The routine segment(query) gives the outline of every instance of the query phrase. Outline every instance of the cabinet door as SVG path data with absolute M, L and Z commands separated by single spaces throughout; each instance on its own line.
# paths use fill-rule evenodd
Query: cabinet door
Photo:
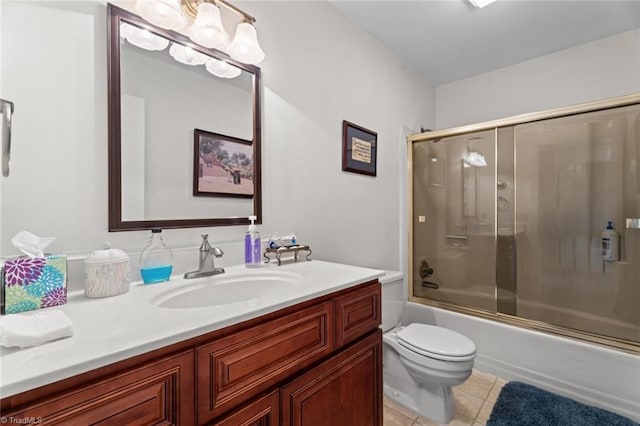
M 358 342 L 281 388 L 282 415 L 282 425 L 307 426 L 316 426 L 320 425 L 343 426 L 365 425 L 382 426 L 382 372 L 381 331 L 377 330 L 369 336 Z
M 7 423 L 25 423 L 77 425 L 189 425 L 194 423 L 193 394 L 194 360 L 193 351 L 184 353 L 146 364 L 108 379 L 67 391 L 12 412 L 2 413 Z
M 336 349 L 363 336 L 376 329 L 381 324 L 381 286 L 379 282 L 376 282 L 341 296 L 335 298 L 335 307 Z
M 231 415 L 219 420 L 214 421 L 213 426 L 279 426 L 280 419 L 279 414 L 279 391 L 275 390 L 269 394 L 260 398 L 244 407 L 236 411 Z
M 333 350 L 333 329 L 332 302 L 329 301 L 233 334 L 197 348 L 196 353 L 197 381 L 197 414 L 199 424 L 207 422 L 276 385 L 296 372 L 329 355 Z

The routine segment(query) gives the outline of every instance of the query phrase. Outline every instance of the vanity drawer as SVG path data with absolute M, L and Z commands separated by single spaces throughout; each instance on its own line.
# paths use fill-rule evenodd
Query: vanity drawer
M 279 391 L 275 390 L 269 394 L 261 397 L 245 406 L 233 411 L 230 415 L 218 420 L 215 420 L 212 426 L 278 426 L 280 423 L 280 404 Z
M 381 287 L 380 283 L 376 281 L 359 289 L 335 298 L 335 327 L 336 349 L 359 338 L 376 329 L 381 323 Z
M 198 424 L 204 423 L 275 385 L 285 378 L 331 353 L 334 347 L 333 324 L 332 318 L 333 304 L 330 300 L 322 303 L 233 334 L 196 348 Z

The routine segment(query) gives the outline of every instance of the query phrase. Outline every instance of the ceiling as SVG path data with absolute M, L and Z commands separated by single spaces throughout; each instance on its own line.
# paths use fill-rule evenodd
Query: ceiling
M 499 0 L 482 9 L 475 9 L 465 0 L 423 0 L 419 1 L 387 0 L 329 0 L 354 24 L 367 30 L 410 66 L 421 71 L 435 86 L 473 76 L 640 27 L 640 0 Z

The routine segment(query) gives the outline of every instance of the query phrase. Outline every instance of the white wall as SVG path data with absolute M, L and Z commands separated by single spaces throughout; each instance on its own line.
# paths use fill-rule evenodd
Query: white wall
M 14 100 L 16 107 L 13 121 L 11 175 L 2 179 L 2 237 L 0 255 L 16 254 L 9 241 L 19 230 L 25 229 L 40 235 L 57 237 L 52 250 L 70 251 L 101 246 L 106 234 L 98 236 L 94 224 L 106 219 L 106 67 L 106 37 L 104 33 L 105 17 L 94 4 L 86 3 L 55 5 L 46 3 L 12 2 L 2 1 L 2 36 L 2 97 Z
M 123 216 L 123 220 L 193 219 L 211 217 L 249 216 L 253 214 L 253 200 L 245 198 L 215 198 L 192 195 L 194 159 L 194 129 L 200 129 L 250 141 L 253 137 L 253 76 L 246 72 L 232 80 L 222 79 L 209 74 L 203 65 L 197 66 L 184 65 L 170 58 L 168 48 L 159 52 L 150 52 L 124 42 L 121 47 L 121 93 L 143 99 L 142 122 L 122 101 L 122 159 L 128 159 L 130 152 L 142 148 L 146 163 L 137 165 L 143 169 L 138 171 L 145 193 L 144 210 L 136 215 Z M 143 133 L 137 137 L 125 138 L 125 129 L 133 125 L 142 126 Z M 130 186 L 136 179 L 123 179 L 123 188 Z M 171 164 L 187 164 L 188 167 L 170 167 Z M 123 197 L 123 209 L 131 202 Z
M 3 88 L 1 74 L 2 76 L 2 63 L 3 63 L 2 59 L 3 55 L 2 53 L 3 39 L 3 35 L 1 30 L 0 32 L 0 97 L 3 96 Z M 5 236 L 4 235 L 2 225 L 3 217 L 3 213 L 0 207 L 0 242 L 4 240 Z M 0 174 L 0 200 L 2 200 L 3 186 L 4 179 Z M 0 22 L 2 22 L 2 4 L 0 1 Z M 0 130 L 0 150 L 2 145 L 2 136 Z M 2 160 L 0 157 L 0 163 Z M 0 245 L 1 248 L 1 242 Z
M 246 4 L 246 8 L 256 12 L 261 39 L 268 56 L 264 66 L 264 148 L 263 169 L 267 178 L 264 183 L 266 229 L 270 232 L 295 231 L 301 241 L 309 241 L 317 254 L 327 260 L 398 270 L 402 264 L 398 253 L 400 209 L 398 194 L 400 187 L 400 168 L 404 168 L 399 147 L 402 124 L 415 129 L 427 126 L 433 116 L 433 92 L 429 83 L 408 69 L 380 44 L 371 40 L 368 34 L 358 31 L 332 7 L 322 2 L 263 2 Z M 378 133 L 378 155 L 377 174 L 376 178 L 341 171 L 342 120 L 348 120 Z
M 267 57 L 262 67 L 263 161 L 263 238 L 273 233 L 296 231 L 300 241 L 312 245 L 313 257 L 379 268 L 399 269 L 399 214 L 400 163 L 399 134 L 403 125 L 413 128 L 434 127 L 434 90 L 428 82 L 402 64 L 384 46 L 364 32 L 355 28 L 329 2 L 242 2 L 242 7 L 256 17 L 259 36 Z M 105 240 L 133 255 L 145 245 L 147 232 L 107 233 L 106 7 L 102 0 L 94 2 L 39 3 L 3 1 L 2 26 L 2 95 L 16 101 L 15 139 L 12 176 L 3 182 L 0 256 L 18 254 L 8 240 L 22 228 L 44 236 L 57 236 L 51 250 L 71 254 L 72 259 L 81 260 L 89 250 L 100 248 Z M 203 229 L 167 230 L 165 238 L 177 250 L 176 271 L 196 268 L 200 234 L 208 232 L 213 243 L 222 245 L 226 253 L 219 263 L 223 266 L 242 262 L 241 240 L 246 227 L 224 227 Z M 378 132 L 378 169 L 376 178 L 341 171 L 341 127 L 343 118 Z
M 633 30 L 494 71 L 436 87 L 436 129 L 442 129 L 507 117 L 519 114 L 533 112 L 620 96 L 640 92 L 640 30 Z

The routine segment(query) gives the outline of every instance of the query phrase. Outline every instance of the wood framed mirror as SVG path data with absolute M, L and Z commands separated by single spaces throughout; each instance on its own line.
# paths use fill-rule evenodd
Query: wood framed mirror
M 128 11 L 108 4 L 108 97 L 109 231 L 141 230 L 155 228 L 179 228 L 221 226 L 249 224 L 248 216 L 257 215 L 257 223 L 261 223 L 261 135 L 259 97 L 260 68 L 240 63 L 221 52 L 196 45 L 182 34 L 158 28 Z M 202 138 L 202 134 L 219 136 L 220 140 Z M 228 140 L 242 140 L 243 144 L 228 144 Z M 227 196 L 241 192 L 245 195 L 239 197 Z M 193 187 L 206 188 L 196 192 Z M 194 143 L 200 137 L 201 143 Z

